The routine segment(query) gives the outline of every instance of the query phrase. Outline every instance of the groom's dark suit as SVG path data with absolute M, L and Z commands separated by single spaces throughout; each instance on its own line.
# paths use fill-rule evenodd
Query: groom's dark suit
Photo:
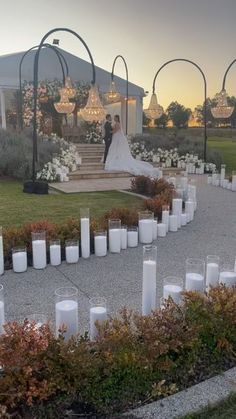
M 112 127 L 111 122 L 107 121 L 106 121 L 104 125 L 104 132 L 105 130 L 104 139 L 105 145 L 104 160 L 104 164 L 105 164 L 109 149 L 110 145 L 111 145 L 112 137 Z

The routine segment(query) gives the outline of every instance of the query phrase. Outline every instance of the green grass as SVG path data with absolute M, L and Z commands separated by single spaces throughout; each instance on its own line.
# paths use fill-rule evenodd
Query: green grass
M 185 416 L 181 419 L 235 419 L 236 417 L 236 393 L 231 396 L 225 401 L 218 404 L 213 407 L 209 407 L 205 409 L 204 408 L 201 412 Z
M 141 208 L 143 199 L 116 191 L 112 191 L 88 193 L 62 194 L 42 195 L 26 194 L 22 192 L 22 183 L 14 181 L 0 181 L 0 225 L 5 226 L 19 226 L 25 223 L 42 219 L 46 219 L 58 223 L 62 222 L 69 217 L 78 217 L 80 208 L 85 207 L 90 208 L 92 218 L 98 217 L 110 209 L 116 207 L 134 207 Z
M 226 169 L 229 174 L 233 171 L 231 170 L 236 170 L 236 143 L 235 139 L 234 142 L 231 138 L 219 137 L 215 136 L 213 137 L 209 137 L 208 140 L 208 145 L 209 149 L 213 149 L 217 151 L 222 155 L 223 161 L 226 165 Z

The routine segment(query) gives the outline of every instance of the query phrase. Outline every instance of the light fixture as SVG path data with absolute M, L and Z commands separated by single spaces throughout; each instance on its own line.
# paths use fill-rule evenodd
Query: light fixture
M 65 79 L 65 91 L 69 99 L 70 98 L 74 98 L 76 93 L 76 89 L 73 88 L 71 80 L 69 76 L 68 75 Z
M 114 103 L 120 101 L 121 97 L 120 93 L 116 90 L 115 82 L 113 79 L 110 84 L 110 87 L 108 92 L 104 94 L 104 95 L 106 99 L 109 103 Z
M 97 121 L 101 121 L 106 118 L 105 117 L 106 112 L 101 103 L 97 86 L 93 83 L 89 91 L 89 93 L 88 100 L 86 106 L 82 109 L 81 110 L 81 114 L 84 120 L 88 121 L 89 122 Z
M 150 103 L 148 109 L 144 110 L 146 117 L 150 119 L 159 119 L 162 115 L 164 111 L 161 105 L 159 105 L 157 100 L 157 96 L 154 92 L 151 97 Z
M 54 103 L 54 106 L 57 112 L 59 113 L 68 114 L 72 113 L 75 108 L 75 103 L 73 103 L 69 102 L 69 98 L 67 94 L 66 89 L 64 86 L 63 88 L 59 89 L 60 95 L 60 101 L 56 103 Z
M 226 91 L 223 88 L 220 93 L 216 94 L 215 98 L 216 98 L 217 103 L 216 107 L 212 108 L 211 107 L 211 112 L 214 118 L 228 118 L 232 115 L 234 108 L 233 106 L 228 106 L 227 95 Z

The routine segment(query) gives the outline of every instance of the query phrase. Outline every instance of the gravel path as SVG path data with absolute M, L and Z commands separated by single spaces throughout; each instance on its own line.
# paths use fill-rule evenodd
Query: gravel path
M 76 285 L 79 290 L 79 311 L 81 331 L 85 330 L 88 326 L 89 297 L 98 295 L 106 297 L 109 312 L 113 315 L 124 306 L 139 310 L 141 309 L 142 265 L 142 245 L 135 249 L 129 249 L 118 255 L 110 254 L 104 258 L 98 258 L 91 256 L 89 260 L 80 260 L 77 265 L 68 265 L 64 262 L 58 269 L 48 266 L 44 271 L 37 271 L 31 268 L 24 274 L 15 274 L 11 271 L 7 271 L 0 279 L 5 289 L 6 316 L 7 320 L 19 319 L 33 313 L 45 313 L 54 321 L 54 292 L 57 287 Z M 158 248 L 157 273 L 158 289 L 158 298 L 160 298 L 161 285 L 163 277 L 167 275 L 185 275 L 185 259 L 189 257 L 196 257 L 205 258 L 209 254 L 216 254 L 220 256 L 223 262 L 233 265 L 236 254 L 236 193 L 206 184 L 206 176 L 197 177 L 197 191 L 198 205 L 194 221 L 175 233 L 169 233 L 166 238 L 159 238 L 156 243 Z

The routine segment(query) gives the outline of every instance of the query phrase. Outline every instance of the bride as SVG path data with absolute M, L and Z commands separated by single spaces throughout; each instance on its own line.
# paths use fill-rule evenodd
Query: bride
M 155 168 L 149 163 L 137 160 L 132 157 L 127 139 L 123 132 L 121 127 L 119 115 L 115 115 L 114 120 L 112 140 L 107 157 L 105 165 L 105 171 L 121 171 L 128 172 L 134 175 L 142 175 L 154 177 L 158 177 L 160 174 L 159 169 Z

